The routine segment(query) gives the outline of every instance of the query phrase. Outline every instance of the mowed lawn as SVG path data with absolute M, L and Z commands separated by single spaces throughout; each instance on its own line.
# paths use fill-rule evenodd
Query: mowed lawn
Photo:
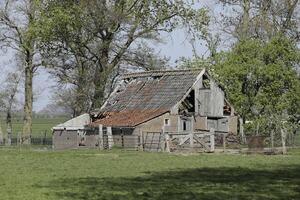
M 163 153 L 150 153 L 115 150 L 109 151 L 89 150 L 57 151 L 33 149 L 0 148 L 0 199 L 29 200 L 56 199 L 75 200 L 84 199 L 88 200 L 101 199 L 201 199 L 284 199 L 300 199 L 300 150 L 293 150 L 287 155 L 268 156 L 258 155 L 233 155 L 211 154 L 178 155 Z
M 34 118 L 33 121 L 32 132 L 32 136 L 44 136 L 46 130 L 46 133 L 49 138 L 50 137 L 52 136 L 52 132 L 51 130 L 54 126 L 64 122 L 68 120 L 68 118 L 64 117 L 59 117 L 55 118 Z M 22 132 L 23 122 L 24 121 L 20 118 L 16 119 L 13 119 L 13 134 L 16 138 L 17 134 Z M 0 124 L 2 128 L 2 131 L 4 132 L 6 131 L 6 127 L 5 120 L 3 119 L 1 119 Z

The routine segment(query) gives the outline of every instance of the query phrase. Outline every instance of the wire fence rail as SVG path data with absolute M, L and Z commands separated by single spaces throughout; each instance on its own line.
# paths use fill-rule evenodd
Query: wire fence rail
M 31 139 L 31 145 L 51 146 L 52 146 L 53 142 L 52 133 L 47 130 L 43 131 L 39 133 L 36 133 L 32 134 Z M 2 143 L 0 143 L 0 146 L 16 146 L 20 145 L 21 137 L 21 133 L 17 133 L 17 134 L 12 136 L 10 140 L 10 141 L 6 138 L 4 138 Z

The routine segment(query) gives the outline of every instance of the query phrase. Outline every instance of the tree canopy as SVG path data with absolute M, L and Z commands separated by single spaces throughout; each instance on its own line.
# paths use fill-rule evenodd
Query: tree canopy
M 115 1 L 108 0 L 76 1 L 69 0 L 67 1 L 51 1 L 43 5 L 43 10 L 41 19 L 39 23 L 42 54 L 45 62 L 48 66 L 52 66 L 54 76 L 62 83 L 72 84 L 77 92 L 74 93 L 79 105 L 87 105 L 80 108 L 76 111 L 76 115 L 94 108 L 100 107 L 105 98 L 106 94 L 111 91 L 116 75 L 123 71 L 133 67 L 147 69 L 164 68 L 166 65 L 166 58 L 159 56 L 149 45 L 150 43 L 154 44 L 161 41 L 161 32 L 171 32 L 178 28 L 187 28 L 191 33 L 195 33 L 199 36 L 205 32 L 205 28 L 209 20 L 205 9 L 194 9 L 194 3 L 186 1 L 168 1 L 144 0 L 140 1 L 132 0 L 128 1 L 123 0 Z M 82 102 L 90 102 L 87 104 Z
M 252 121 L 253 123 L 248 124 L 249 132 L 253 131 L 258 128 L 261 133 L 267 133 L 275 126 L 288 122 L 292 125 L 297 125 L 300 119 L 300 77 L 296 70 L 300 63 L 300 51 L 296 44 L 291 40 L 282 35 L 278 35 L 267 42 L 260 39 L 250 39 L 236 43 L 233 47 L 231 51 L 221 52 L 216 55 L 214 64 L 210 63 L 210 57 L 206 60 L 198 59 L 185 63 L 192 67 L 197 67 L 206 65 L 211 73 L 219 82 L 225 90 L 228 99 L 234 106 L 237 112 L 245 120 Z

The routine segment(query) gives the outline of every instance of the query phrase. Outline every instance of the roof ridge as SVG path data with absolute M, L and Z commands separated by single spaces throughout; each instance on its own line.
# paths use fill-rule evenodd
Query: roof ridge
M 142 77 L 155 76 L 172 75 L 180 75 L 184 73 L 189 73 L 189 72 L 193 73 L 198 72 L 200 73 L 204 68 L 197 68 L 199 69 L 194 68 L 192 69 L 182 69 L 164 70 L 155 70 L 140 72 L 127 73 L 122 76 L 124 78 L 122 79 L 133 78 Z

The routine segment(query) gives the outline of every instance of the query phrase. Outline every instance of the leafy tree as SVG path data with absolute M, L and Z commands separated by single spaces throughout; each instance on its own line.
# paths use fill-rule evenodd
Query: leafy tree
M 297 69 L 300 64 L 300 52 L 294 40 L 291 40 L 281 35 L 279 35 L 266 42 L 259 39 L 249 39 L 246 41 L 242 41 L 233 46 L 232 50 L 218 53 L 214 57 L 202 58 L 198 58 L 190 60 L 186 59 L 180 65 L 183 67 L 193 68 L 206 67 L 224 88 L 228 98 L 242 118 L 244 122 L 247 120 L 253 121 L 246 126 L 249 133 L 264 133 L 269 134 L 271 130 L 279 133 L 283 131 L 294 131 L 299 124 L 300 118 L 300 78 Z
M 38 60 L 37 41 L 37 37 L 35 29 L 35 24 L 39 15 L 39 0 L 6 0 L 0 2 L 0 48 L 8 48 L 13 50 L 17 52 L 17 54 L 21 56 L 22 60 L 24 75 L 25 79 L 24 90 L 25 99 L 24 106 L 24 122 L 22 134 L 22 138 L 21 142 L 24 144 L 30 144 L 30 140 L 32 131 L 32 118 L 33 96 L 33 78 L 37 68 L 40 64 L 36 62 Z
M 275 126 L 284 127 L 280 125 L 284 122 L 290 122 L 296 125 L 300 119 L 299 116 L 300 96 L 299 89 L 300 83 L 299 76 L 294 68 L 299 65 L 300 57 L 299 50 L 295 44 L 290 40 L 281 36 L 273 37 L 270 42 L 266 42 L 259 40 L 250 40 L 239 43 L 233 47 L 232 51 L 225 54 L 213 68 L 213 72 L 225 89 L 229 99 L 234 105 L 237 111 L 240 113 L 244 120 L 254 120 L 257 129 L 261 132 L 267 132 Z
M 54 74 L 63 82 L 76 85 L 77 94 L 84 94 L 87 98 L 91 92 L 93 94 L 90 100 L 92 108 L 100 107 L 105 98 L 105 91 L 111 89 L 115 76 L 119 74 L 119 69 L 124 69 L 124 66 L 128 66 L 141 67 L 147 69 L 151 69 L 156 65 L 165 65 L 166 59 L 157 56 L 153 50 L 147 45 L 150 43 L 161 42 L 161 32 L 170 32 L 179 27 L 185 27 L 197 34 L 203 33 L 209 19 L 205 9 L 194 9 L 193 4 L 186 1 L 128 0 L 120 0 L 116 1 L 108 0 L 75 1 L 69 0 L 67 1 L 51 1 L 44 5 L 42 15 L 40 22 L 41 45 L 43 50 L 43 57 L 47 65 L 52 65 Z M 85 98 L 80 99 L 78 95 L 78 101 L 83 102 L 87 100 Z M 86 86 L 93 91 L 85 89 Z

